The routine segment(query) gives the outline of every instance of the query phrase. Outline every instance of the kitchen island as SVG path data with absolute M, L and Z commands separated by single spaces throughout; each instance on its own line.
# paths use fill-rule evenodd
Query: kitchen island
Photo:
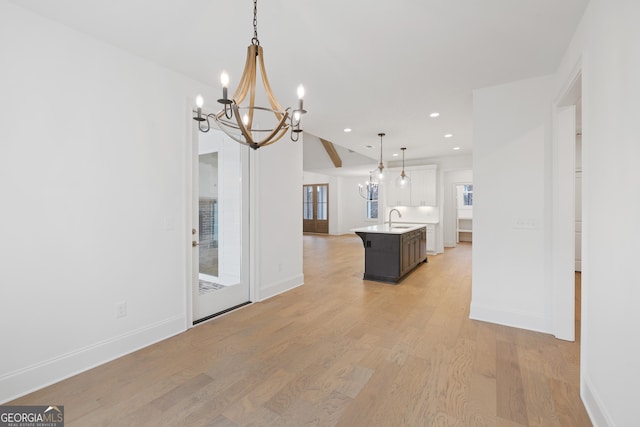
M 365 251 L 365 266 L 364 279 L 396 284 L 420 264 L 427 261 L 426 250 L 426 225 L 392 224 L 380 224 L 351 230 L 362 239 Z

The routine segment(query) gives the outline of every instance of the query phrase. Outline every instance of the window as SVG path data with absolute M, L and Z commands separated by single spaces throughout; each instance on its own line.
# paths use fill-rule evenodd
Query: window
M 328 220 L 328 202 L 327 198 L 328 186 L 317 185 L 317 220 Z
M 304 190 L 303 213 L 303 219 L 308 220 L 314 220 L 313 211 L 313 206 L 314 208 L 313 199 L 313 186 L 304 186 Z
M 376 183 L 370 183 L 367 187 L 367 199 L 366 210 L 367 208 L 366 217 L 368 219 L 378 219 L 378 189 L 379 185 Z
M 463 205 L 466 206 L 472 206 L 473 198 L 473 185 L 464 185 L 463 188 Z

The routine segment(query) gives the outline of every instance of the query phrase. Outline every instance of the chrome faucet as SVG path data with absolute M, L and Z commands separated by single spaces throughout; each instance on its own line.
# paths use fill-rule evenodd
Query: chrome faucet
M 392 228 L 391 213 L 395 211 L 396 212 L 398 213 L 398 217 L 401 218 L 402 218 L 402 216 L 399 210 L 395 208 L 394 208 L 389 211 L 389 217 L 388 221 L 389 225 L 389 228 Z

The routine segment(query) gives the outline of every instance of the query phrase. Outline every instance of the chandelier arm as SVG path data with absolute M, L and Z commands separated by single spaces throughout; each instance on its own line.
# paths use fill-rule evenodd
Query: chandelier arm
M 222 128 L 223 132 L 230 138 L 235 141 L 241 144 L 255 149 L 255 147 L 243 140 L 230 133 L 224 128 Z
M 203 121 L 198 121 L 198 126 L 200 131 L 204 133 L 205 133 L 209 132 L 211 128 L 209 119 L 208 115 L 204 117 L 207 124 L 207 126 L 208 127 L 204 128 L 202 126 Z
M 273 94 L 272 90 L 269 83 L 264 64 L 264 58 L 262 46 L 258 46 L 258 58 L 259 64 L 263 85 L 265 89 L 268 100 L 273 110 L 281 112 L 285 110 L 278 102 Z M 277 119 L 280 119 L 279 115 L 284 113 L 274 113 Z
M 256 51 L 254 45 L 250 45 L 247 49 L 247 55 L 245 64 L 242 75 L 235 93 L 234 94 L 233 99 L 240 105 L 244 100 L 251 84 L 251 77 L 253 74 L 255 82 L 255 59 Z
M 240 115 L 238 107 L 236 103 L 232 104 L 232 106 L 236 121 L 241 132 L 247 142 L 249 146 L 255 145 L 251 132 L 245 125 L 241 116 Z
M 262 147 L 270 145 L 278 141 L 286 134 L 287 130 L 286 128 L 280 130 L 280 133 L 271 140 L 267 140 L 265 139 L 266 142 L 262 142 L 258 144 L 258 147 Z
M 249 133 L 253 136 L 253 131 L 252 133 L 254 117 L 255 109 L 256 83 L 256 74 L 257 70 L 255 56 L 254 58 L 250 72 L 250 76 L 249 83 L 250 93 L 248 115 L 248 123 Z M 257 52 L 258 52 L 260 48 L 259 46 L 252 46 L 255 48 L 251 50 Z
M 222 116 L 224 116 L 224 112 L 220 111 L 219 113 L 215 115 L 216 121 L 218 122 L 218 126 L 228 137 L 237 142 L 241 144 L 255 149 L 256 147 L 252 145 L 253 141 L 251 140 L 244 140 L 229 131 L 230 127 L 226 125 L 223 125 Z M 235 127 L 232 128 L 235 129 Z M 237 119 L 236 122 L 237 124 Z
M 359 185 L 359 194 L 363 199 L 367 200 L 367 197 L 362 193 L 363 189 L 363 186 L 361 185 Z
M 224 104 L 223 108 L 224 114 L 227 119 L 231 119 L 232 117 L 232 109 L 229 108 L 229 104 Z
M 269 145 L 279 140 L 285 134 L 289 127 L 285 124 L 289 114 L 285 112 L 278 124 L 270 134 L 258 144 L 261 146 Z M 275 138 L 274 138 L 280 131 L 282 133 Z

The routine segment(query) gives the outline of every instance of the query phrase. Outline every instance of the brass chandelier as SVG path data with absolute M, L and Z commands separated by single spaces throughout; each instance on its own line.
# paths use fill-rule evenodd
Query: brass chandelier
M 228 99 L 227 88 L 229 81 L 229 77 L 226 72 L 222 72 L 221 79 L 223 90 L 222 98 L 217 102 L 223 104 L 223 108 L 217 113 L 203 114 L 202 109 L 204 101 L 200 94 L 196 99 L 196 116 L 192 118 L 197 121 L 200 132 L 207 132 L 211 129 L 210 118 L 214 119 L 218 125 L 231 139 L 255 149 L 275 143 L 289 131 L 291 140 L 295 142 L 299 140 L 301 116 L 307 112 L 303 107 L 304 88 L 301 84 L 297 89 L 298 99 L 298 105 L 296 109 L 282 107 L 274 96 L 265 71 L 263 49 L 258 39 L 257 30 L 257 0 L 254 0 L 254 17 L 253 21 L 254 35 L 248 48 L 244 69 L 238 86 L 232 98 Z M 256 105 L 256 80 L 258 68 L 260 72 L 268 107 Z M 248 105 L 241 105 L 249 94 Z M 275 123 L 267 128 L 262 125 L 268 122 Z

